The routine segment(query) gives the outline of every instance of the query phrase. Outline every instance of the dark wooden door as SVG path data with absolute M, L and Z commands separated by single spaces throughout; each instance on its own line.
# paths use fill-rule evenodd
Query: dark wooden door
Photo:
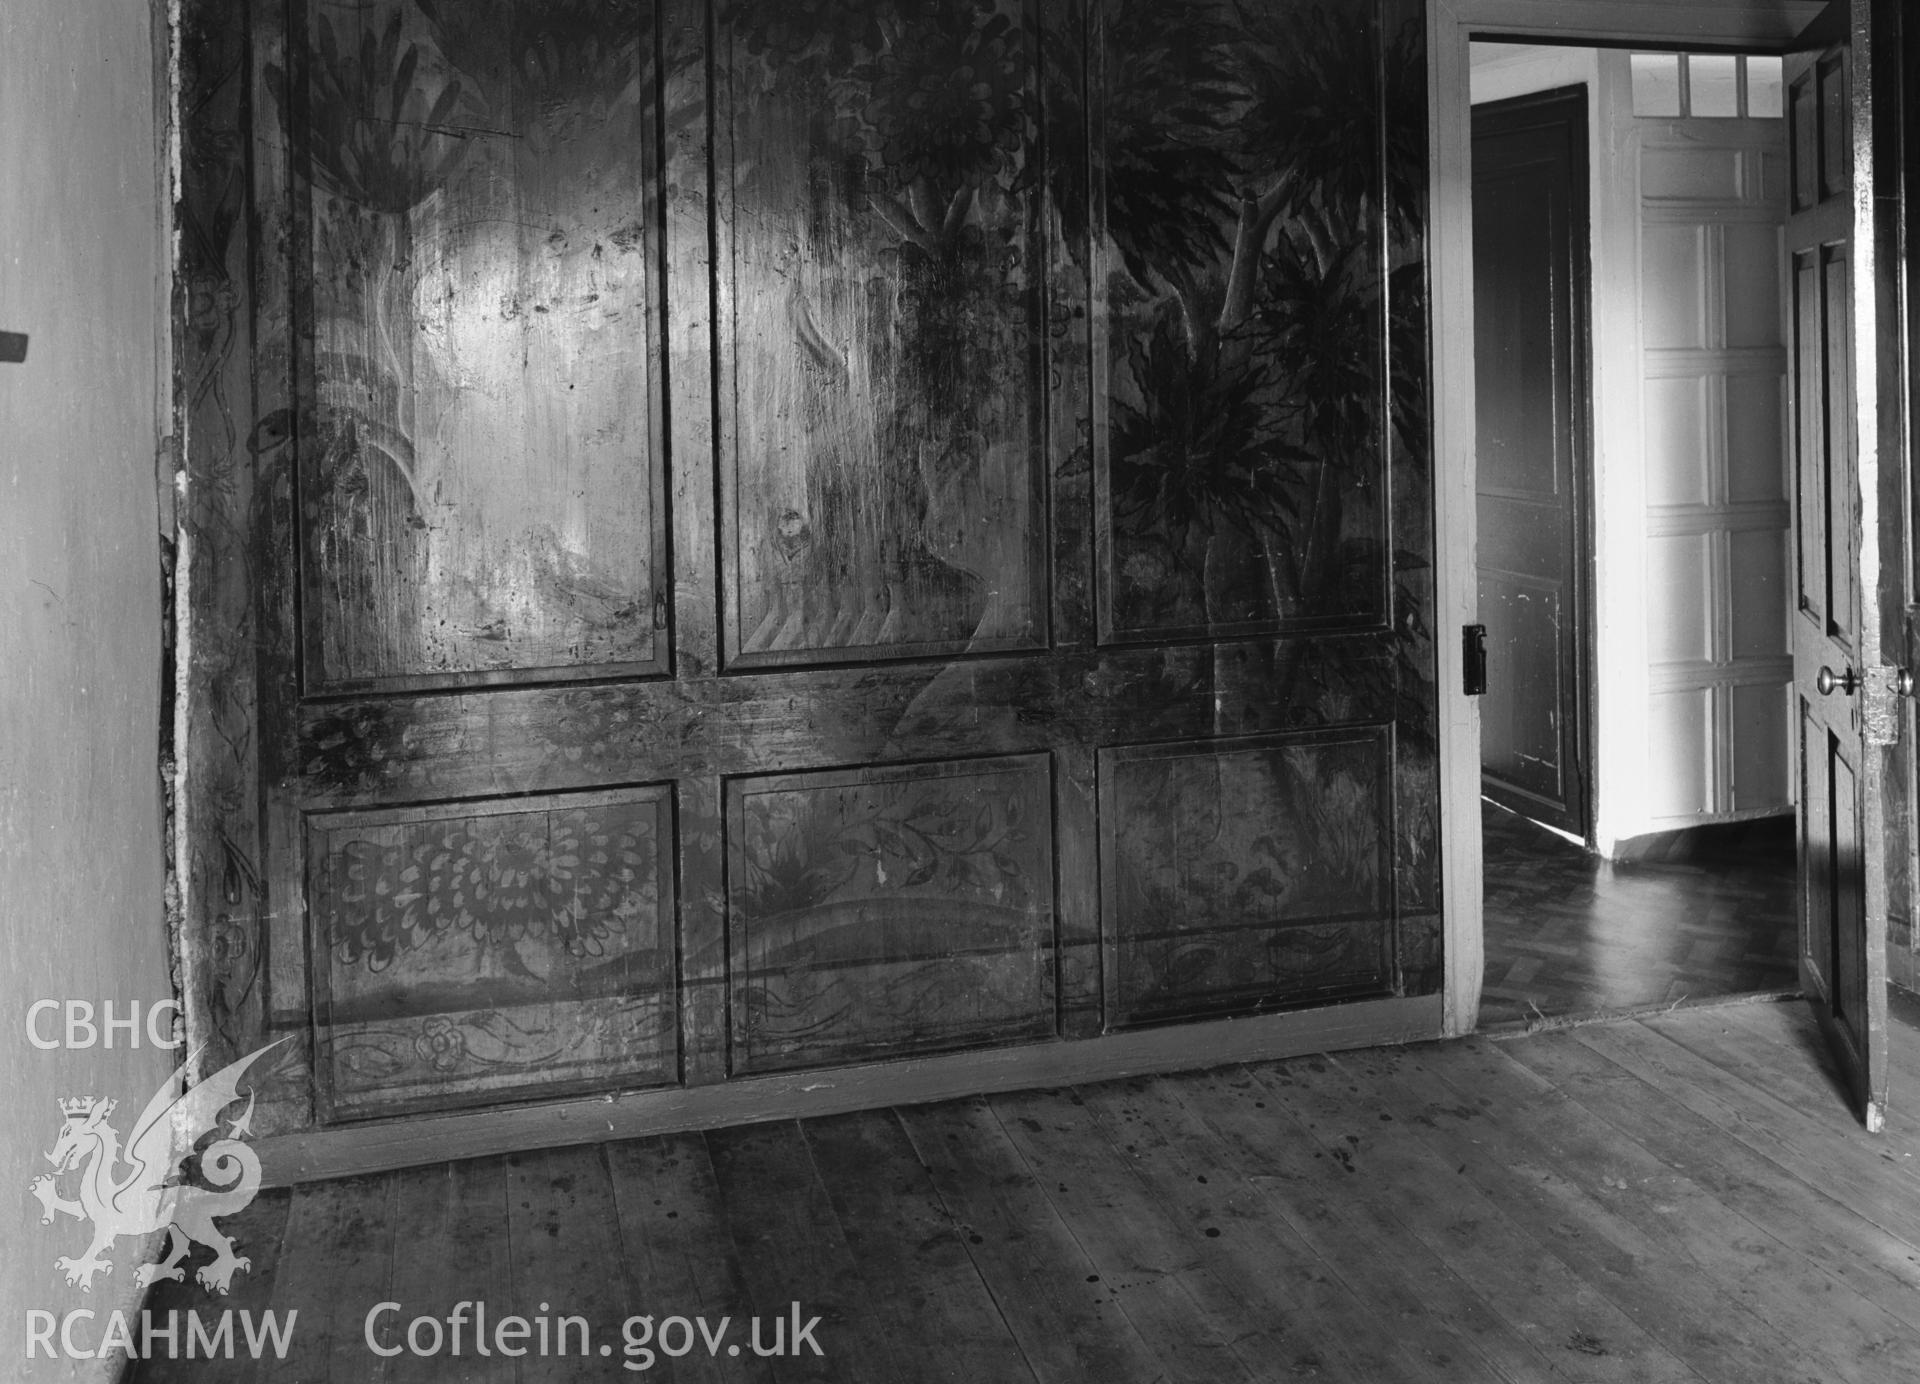
M 1898 743 L 1909 715 L 1887 655 L 1903 656 L 1905 524 L 1904 448 L 1882 432 L 1881 395 L 1885 342 L 1872 325 L 1893 295 L 1880 293 L 1875 278 L 1894 273 L 1871 199 L 1862 213 L 1861 185 L 1875 178 L 1873 85 L 1846 45 L 1790 60 L 1787 103 L 1791 150 L 1791 214 L 1786 227 L 1792 348 L 1797 602 L 1792 620 L 1795 742 L 1800 798 L 1800 974 L 1870 1131 L 1882 1127 L 1888 1091 L 1886 987 L 1888 902 L 1905 894 L 1911 846 L 1910 772 Z M 1897 386 L 1887 402 L 1899 408 Z
M 1478 609 L 1488 631 L 1488 686 L 1481 705 L 1483 791 L 1497 802 L 1584 838 L 1589 834 L 1590 487 L 1587 342 L 1588 239 L 1585 87 L 1577 87 L 1473 107 L 1472 126 L 1477 444 L 1476 474 Z
M 1423 266 L 1424 52 L 1416 7 L 1393 3 L 798 5 L 782 0 L 203 3 L 188 14 L 189 701 L 187 978 L 196 1036 L 220 1053 L 290 1032 L 307 1044 L 261 1105 L 272 1128 L 600 1090 L 709 1086 L 772 1073 L 1075 1039 L 1131 1028 L 1437 991 L 1440 975 Z

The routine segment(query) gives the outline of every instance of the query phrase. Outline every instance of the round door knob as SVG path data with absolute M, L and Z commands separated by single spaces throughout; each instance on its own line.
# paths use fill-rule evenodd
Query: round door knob
M 1912 672 L 1904 668 L 1896 670 L 1894 681 L 1894 689 L 1897 695 L 1904 697 L 1913 697 L 1915 688 L 1915 680 Z
M 1859 683 L 1858 676 L 1851 667 L 1846 668 L 1844 674 L 1837 677 L 1829 667 L 1823 665 L 1819 670 L 1815 680 L 1816 689 L 1823 695 L 1831 695 L 1837 688 L 1850 695 L 1855 691 Z

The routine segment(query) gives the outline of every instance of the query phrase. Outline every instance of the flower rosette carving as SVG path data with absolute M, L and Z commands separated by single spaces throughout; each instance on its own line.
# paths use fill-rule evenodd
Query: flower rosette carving
M 467 1044 L 464 1031 L 454 1020 L 445 1015 L 434 1015 L 425 1020 L 413 1044 L 415 1054 L 421 1062 L 438 1072 L 451 1072 L 462 1065 L 467 1055 Z
M 578 809 L 534 818 L 524 814 L 426 823 L 409 829 L 400 844 L 359 837 L 342 842 L 329 864 L 337 883 L 333 916 L 335 954 L 342 963 L 384 972 L 401 955 L 447 934 L 465 933 L 483 950 L 494 949 L 511 959 L 516 945 L 530 938 L 551 943 L 571 959 L 600 958 L 656 889 L 656 853 L 651 824 L 634 821 L 610 822 L 590 810 Z

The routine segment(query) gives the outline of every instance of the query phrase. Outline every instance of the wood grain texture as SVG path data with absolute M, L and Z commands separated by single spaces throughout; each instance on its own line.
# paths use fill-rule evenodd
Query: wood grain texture
M 306 33 L 288 69 L 268 68 L 269 93 L 288 107 L 302 169 L 311 260 L 294 268 L 312 288 L 304 322 L 313 402 L 300 464 L 306 687 L 311 691 L 428 686 L 665 670 L 664 620 L 654 618 L 663 575 L 664 431 L 659 404 L 658 169 L 653 123 L 659 63 L 651 3 L 595 15 L 548 0 L 492 0 L 449 26 L 419 7 L 311 8 Z
M 488 0 L 460 21 L 413 0 L 229 15 L 222 0 L 191 0 L 190 31 L 207 33 L 186 157 L 204 311 L 182 355 L 195 386 L 201 652 L 196 711 L 191 1026 L 239 1051 L 285 1032 L 317 1039 L 279 1074 L 260 1127 L 282 1132 L 569 1088 L 728 1084 L 765 1072 L 1106 1035 L 1108 1029 L 1435 990 L 1441 981 L 1424 298 L 1423 40 L 1407 0 L 1075 4 L 883 2 L 871 12 L 747 0 Z M 1197 882 L 1133 903 L 1125 926 L 1101 904 L 1134 832 L 1103 836 L 1101 780 L 1114 753 L 1348 731 L 1381 750 L 1311 772 L 1253 771 L 1262 820 L 1225 830 L 1209 775 L 1168 785 L 1193 860 L 1212 865 L 1271 837 L 1263 906 Z M 782 869 L 804 894 L 827 878 L 793 852 L 809 833 L 849 875 L 819 897 L 771 899 Z M 1354 908 L 1324 907 L 1332 878 L 1354 882 Z M 655 804 L 646 843 L 620 808 Z M 1119 933 L 1153 941 L 1117 963 Z
M 1056 1031 L 1051 793 L 1046 759 L 1031 757 L 744 779 L 730 783 L 733 1071 L 741 1073 L 1048 1037 Z
M 1483 805 L 1485 880 L 1485 983 L 1479 1017 L 1483 1028 L 1542 1022 L 1549 1018 L 1694 1003 L 1742 993 L 1785 993 L 1797 988 L 1793 820 L 1785 818 L 1711 827 L 1667 843 L 1663 858 L 1607 862 L 1491 804 Z
M 1063 1219 L 985 1100 L 900 1111 L 899 1118 L 946 1211 L 967 1241 L 969 1259 L 994 1294 L 1034 1376 L 1044 1384 L 1080 1378 L 1145 1381 L 1163 1377 L 1154 1351 L 1102 1281 L 1099 1268 L 1067 1220 Z
M 744 1278 L 721 1215 L 720 1198 L 708 1149 L 700 1134 L 685 1134 L 606 1146 L 629 1300 L 637 1313 L 697 1313 L 714 1322 L 726 1319 L 744 1322 L 751 1313 Z M 772 1365 L 756 1358 L 722 1362 L 696 1353 L 679 1359 L 664 1357 L 657 1364 L 663 1378 L 698 1380 L 770 1380 Z
M 393 1270 L 390 1297 L 401 1309 L 381 1324 L 395 1323 L 404 1331 L 416 1317 L 425 1316 L 447 1321 L 459 1303 L 487 1303 L 495 1316 L 515 1309 L 515 1257 L 510 1237 L 499 1234 L 502 1227 L 511 1225 L 511 1184 L 505 1159 L 493 1159 L 428 1166 L 394 1176 Z M 474 1327 L 465 1327 L 458 1369 L 464 1384 L 515 1384 L 514 1361 L 501 1355 L 481 1356 L 475 1350 Z M 405 1352 L 386 1361 L 387 1377 L 396 1384 L 426 1384 L 443 1377 L 454 1358 L 450 1333 L 441 1358 Z
M 324 1378 L 327 1359 L 375 1364 L 360 1338 L 365 1308 L 387 1296 L 440 1312 L 456 1293 L 583 1315 L 620 1360 L 620 1312 L 729 1320 L 718 1350 L 656 1357 L 652 1374 L 675 1379 L 1104 1380 L 1322 1379 L 1339 1384 L 1711 1384 L 1828 1379 L 1880 1384 L 1920 1369 L 1919 1118 L 1895 1116 L 1882 1137 L 1861 1132 L 1821 1059 L 1817 1026 L 1800 1003 L 1690 1009 L 1543 1034 L 1321 1056 L 557 1150 L 514 1164 L 498 1158 L 300 1189 L 271 1281 L 236 1279 L 236 1291 L 300 1309 L 302 1366 L 269 1378 Z M 793 1303 L 820 1320 L 820 1356 L 763 1360 L 724 1349 L 792 1322 Z M 146 1362 L 139 1380 L 218 1378 L 200 1360 Z M 384 1378 L 455 1377 L 451 1361 L 387 1360 Z M 586 1363 L 574 1356 L 520 1359 L 516 1377 L 530 1378 Z M 1896 1013 L 1905 1075 L 1920 1068 L 1920 1033 Z
M 1476 1027 L 1482 980 L 1482 863 L 1477 818 L 1481 793 L 1479 756 L 1480 714 L 1478 699 L 1464 695 L 1465 657 L 1457 632 L 1477 620 L 1477 507 L 1474 496 L 1474 400 L 1469 31 L 1452 0 L 1432 0 L 1427 4 L 1429 205 L 1426 285 L 1432 328 L 1429 368 L 1432 465 L 1430 480 L 1436 539 L 1432 577 L 1438 710 L 1434 853 L 1442 869 L 1436 892 L 1444 891 L 1445 1031 L 1450 1037 L 1470 1032 Z
M 411 812 L 309 815 L 309 892 L 322 962 L 315 979 L 318 1049 L 327 1114 L 335 1118 L 398 1112 L 510 1092 L 605 1083 L 660 1084 L 676 1077 L 673 822 L 666 790 L 628 792 Z
M 875 1322 L 859 1330 L 853 1324 L 889 1301 L 885 1283 L 867 1278 L 852 1249 L 797 1122 L 785 1121 L 710 1133 L 705 1140 L 711 1155 L 726 1229 L 751 1297 L 771 1323 L 790 1313 L 820 1318 L 819 1349 L 774 1357 L 773 1372 L 777 1380 L 885 1381 L 899 1378 L 909 1341 Z M 771 1325 L 762 1341 L 771 1346 Z M 800 1324 L 789 1316 L 788 1331 Z
M 1392 938 L 1378 925 L 1393 890 L 1389 799 L 1391 745 L 1385 727 L 1359 727 L 1345 732 L 1113 750 L 1101 756 L 1103 875 L 1107 888 L 1109 1022 L 1115 1026 L 1300 1003 L 1319 995 L 1388 990 L 1391 983 Z M 1170 801 L 1184 805 L 1177 815 L 1164 810 Z
M 257 1331 L 271 1306 L 275 1287 L 282 1279 L 281 1266 L 292 1193 L 284 1190 L 263 1191 L 246 1209 L 220 1222 L 221 1230 L 233 1240 L 235 1253 L 250 1263 L 233 1277 L 229 1291 L 214 1309 L 204 1289 L 193 1279 L 190 1264 L 180 1280 L 160 1279 L 151 1286 L 142 1305 L 156 1327 L 175 1326 L 178 1332 L 172 1352 L 156 1339 L 153 1350 L 183 1361 L 192 1351 L 196 1376 L 213 1384 L 247 1384 L 272 1379 L 277 1362 L 269 1350 L 264 1359 L 256 1359 L 241 1346 L 231 1358 L 223 1351 L 208 1351 L 203 1343 L 218 1331 L 217 1313 L 232 1310 L 236 1332 L 244 1344 L 246 1322 L 251 1319 Z M 143 1361 L 127 1370 L 128 1384 L 137 1384 L 148 1375 Z M 194 1340 L 192 1317 L 199 1316 L 202 1335 Z
M 1488 1191 L 1541 1217 L 1580 1228 L 1561 1252 L 1562 1261 L 1629 1313 L 1666 1349 L 1708 1378 L 1799 1379 L 1810 1369 L 1803 1340 L 1782 1329 L 1781 1302 L 1763 1294 L 1756 1275 L 1766 1251 L 1749 1241 L 1712 1234 L 1704 1203 L 1663 1213 L 1657 1192 L 1635 1184 L 1646 1175 L 1641 1152 L 1629 1139 L 1599 1134 L 1565 1096 L 1480 1040 L 1464 1040 L 1458 1060 L 1443 1074 L 1422 1054 L 1408 1061 L 1413 1080 L 1430 1084 L 1425 1114 L 1469 1162 L 1467 1175 Z M 1492 1108 L 1502 1112 L 1491 1143 L 1484 1132 Z M 1838 1336 L 1824 1343 L 1829 1353 L 1842 1340 Z
M 577 1380 L 583 1369 L 605 1368 L 589 1363 L 637 1306 L 630 1301 L 627 1277 L 612 1270 L 623 1256 L 615 1197 L 604 1145 L 577 1145 L 507 1156 L 505 1163 L 508 1262 L 513 1276 L 511 1296 L 496 1309 L 501 1319 L 509 1311 L 526 1319 L 536 1330 L 524 1340 L 528 1355 L 515 1361 L 518 1378 L 526 1383 Z
M 832 1068 L 745 1076 L 721 1083 L 515 1105 L 491 1110 L 417 1114 L 404 1121 L 376 1122 L 264 1138 L 258 1144 L 266 1186 L 275 1186 L 603 1137 L 630 1137 L 842 1112 L 896 1103 L 924 1103 L 968 1094 L 1110 1078 L 1157 1070 L 1187 1070 L 1227 1060 L 1256 1060 L 1298 1053 L 1427 1040 L 1439 1032 L 1438 996 L 1351 1003 L 1254 1017 L 1148 1028 L 1110 1035 L 1099 1043 L 1026 1044 Z

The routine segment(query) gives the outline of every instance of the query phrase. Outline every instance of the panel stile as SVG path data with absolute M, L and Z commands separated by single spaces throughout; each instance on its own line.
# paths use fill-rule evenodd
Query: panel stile
M 1099 361 L 1092 351 L 1096 322 L 1099 231 L 1095 227 L 1088 243 L 1049 230 L 1040 238 L 1048 252 L 1046 291 L 1048 296 L 1047 435 L 1051 472 L 1048 510 L 1053 538 L 1050 569 L 1052 645 L 1060 649 L 1086 648 L 1096 641 L 1093 460 L 1094 406 L 1100 396 Z M 1043 159 L 1050 179 L 1085 176 L 1095 217 L 1100 203 L 1097 169 L 1088 165 L 1089 114 L 1094 104 L 1086 92 L 1088 0 L 1073 0 L 1067 4 L 1040 5 L 1041 51 L 1045 54 Z
M 666 59 L 660 97 L 664 112 L 664 234 L 666 270 L 669 413 L 667 449 L 672 480 L 672 556 L 674 576 L 671 635 L 677 677 L 709 677 L 719 668 L 717 591 L 719 564 L 711 515 L 716 455 L 724 450 L 726 411 L 713 408 L 716 392 L 731 388 L 726 358 L 714 350 L 716 324 L 731 322 L 729 287 L 713 275 L 713 250 L 727 226 L 709 170 L 710 103 L 719 98 L 709 79 L 707 57 L 712 45 L 713 6 L 705 0 L 660 0 L 661 47 Z
M 313 345 L 303 326 L 311 288 L 281 254 L 255 255 L 253 375 L 255 513 L 248 517 L 255 548 L 247 577 L 255 586 L 255 699 L 262 782 L 288 782 L 296 776 L 297 746 L 291 734 L 300 687 L 298 663 L 300 514 L 296 492 L 315 418 L 305 372 Z M 259 818 L 264 828 L 262 869 L 265 909 L 255 944 L 260 950 L 265 1042 L 291 1033 L 293 1053 L 277 1063 L 260 1099 L 262 1129 L 302 1127 L 316 1115 L 311 1088 L 310 981 L 300 888 L 301 846 L 297 814 L 284 799 L 269 798 Z M 302 18 L 298 6 L 250 6 L 248 12 L 252 50 L 252 177 L 289 195 L 261 206 L 253 232 L 259 244 L 302 245 L 310 232 L 296 195 L 302 174 L 290 140 L 303 111 L 269 100 L 277 72 L 288 71 L 296 47 L 288 28 Z
M 261 737 L 254 730 L 260 656 L 256 537 L 256 455 L 275 455 L 270 436 L 255 429 L 253 363 L 259 271 L 249 260 L 248 170 L 254 142 L 245 117 L 253 75 L 250 14 L 241 0 L 212 0 L 181 15 L 180 111 L 186 157 L 180 169 L 177 337 L 182 420 L 193 445 L 186 455 L 177 585 L 194 603 L 182 620 L 186 694 L 185 783 L 173 829 L 185 838 L 181 983 L 187 1011 L 187 1039 L 196 1075 L 216 1070 L 241 1056 L 264 1025 L 261 941 L 267 855 L 261 822 L 251 809 L 260 772 Z
M 679 907 L 682 1080 L 690 1087 L 721 1081 L 728 1073 L 728 921 L 726 899 L 726 831 L 722 782 L 717 776 L 704 774 L 685 776 L 678 781 L 678 831 Z
M 1068 1039 L 1090 1037 L 1101 1031 L 1104 993 L 1097 754 L 1089 745 L 1077 742 L 1054 748 L 1054 831 L 1057 882 L 1055 903 L 1058 931 L 1057 951 L 1059 1032 Z
M 1428 277 L 1429 171 L 1425 131 L 1411 131 L 1382 120 L 1381 133 L 1388 194 L 1387 245 L 1389 278 L 1383 304 L 1387 361 L 1382 375 L 1391 459 L 1386 528 L 1391 536 L 1392 812 L 1390 830 L 1394 869 L 1392 983 L 1395 993 L 1417 996 L 1436 992 L 1444 985 L 1439 748 L 1436 710 L 1441 703 L 1435 634 L 1435 513 Z M 1382 0 L 1382 38 L 1392 70 L 1382 84 L 1414 110 L 1428 107 L 1424 33 L 1426 7 L 1417 0 Z

